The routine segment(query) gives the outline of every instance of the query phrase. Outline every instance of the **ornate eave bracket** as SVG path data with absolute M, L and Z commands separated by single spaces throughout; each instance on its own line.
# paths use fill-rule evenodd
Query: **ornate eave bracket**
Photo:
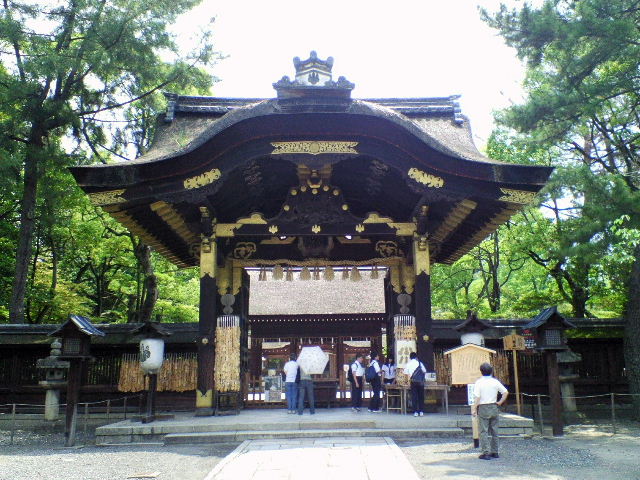
M 519 190 L 504 188 L 499 188 L 503 195 L 498 198 L 498 200 L 506 202 L 511 203 L 526 205 L 533 203 L 536 199 L 537 192 Z

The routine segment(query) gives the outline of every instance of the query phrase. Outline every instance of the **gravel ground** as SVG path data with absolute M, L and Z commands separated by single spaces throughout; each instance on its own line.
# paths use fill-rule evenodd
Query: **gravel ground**
M 634 426 L 621 429 L 615 436 L 595 426 L 568 427 L 563 438 L 535 437 L 528 438 L 514 437 L 501 438 L 499 459 L 484 461 L 477 458 L 479 451 L 472 447 L 471 440 L 443 439 L 401 440 L 396 441 L 422 479 L 437 480 L 448 478 L 459 480 L 493 479 L 508 480 L 640 480 L 640 427 Z M 0 432 L 0 480 L 134 480 L 143 478 L 161 480 L 202 480 L 215 465 L 239 444 L 168 446 L 156 444 L 103 447 L 88 446 L 63 449 L 64 435 L 20 431 L 16 434 L 14 446 L 8 445 L 8 432 Z M 80 437 L 78 443 L 84 443 Z
M 473 448 L 472 441 L 461 442 L 449 439 L 433 439 L 396 442 L 400 447 L 422 479 L 437 480 L 449 478 L 460 480 L 498 479 L 503 480 L 531 480 L 535 479 L 558 480 L 640 480 L 640 463 L 638 456 L 640 449 L 640 429 L 628 429 L 614 436 L 593 428 L 572 427 L 567 429 L 565 437 L 559 438 L 534 436 L 529 438 L 513 437 L 502 438 L 500 444 L 500 458 L 487 461 L 478 459 L 479 451 Z
M 236 448 L 238 444 L 227 444 L 180 446 L 165 446 L 158 444 L 100 447 L 92 446 L 69 448 L 60 447 L 64 442 L 64 436 L 60 434 L 41 435 L 24 432 L 19 432 L 15 439 L 17 445 L 8 446 L 8 436 L 0 436 L 0 480 L 121 480 L 131 479 L 176 480 L 201 480 L 210 472 L 219 461 Z

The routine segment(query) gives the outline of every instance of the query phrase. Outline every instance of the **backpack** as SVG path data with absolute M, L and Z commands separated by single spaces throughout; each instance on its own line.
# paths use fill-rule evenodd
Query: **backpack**
M 352 365 L 350 365 L 347 374 L 347 380 L 352 384 L 356 383 L 355 382 L 352 369 Z
M 422 364 L 423 363 L 419 362 L 419 366 L 415 369 L 411 376 L 411 379 L 410 379 L 412 383 L 420 384 L 424 384 L 425 378 L 425 374 L 422 369 Z
M 374 366 L 373 365 L 369 365 L 366 370 L 365 373 L 365 379 L 368 383 L 372 383 L 377 376 L 377 373 Z

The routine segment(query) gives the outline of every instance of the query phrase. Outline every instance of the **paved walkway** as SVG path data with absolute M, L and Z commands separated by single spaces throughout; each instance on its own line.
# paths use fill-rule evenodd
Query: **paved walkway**
M 415 471 L 393 440 L 387 437 L 359 438 L 333 437 L 320 439 L 278 440 L 259 440 L 245 441 L 222 461 L 207 476 L 205 480 L 334 480 L 340 479 L 359 480 L 388 480 L 393 478 L 405 480 L 420 480 Z

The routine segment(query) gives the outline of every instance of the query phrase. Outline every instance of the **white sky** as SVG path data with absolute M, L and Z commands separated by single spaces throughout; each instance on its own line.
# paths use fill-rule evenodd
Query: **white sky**
M 214 42 L 218 51 L 228 56 L 211 70 L 222 81 L 214 86 L 213 95 L 224 97 L 275 97 L 272 84 L 284 75 L 294 78 L 293 57 L 308 58 L 310 50 L 316 50 L 320 58 L 334 57 L 334 80 L 343 75 L 357 86 L 352 93 L 355 98 L 378 97 L 424 97 L 462 94 L 460 101 L 463 113 L 470 118 L 478 146 L 483 146 L 492 128 L 492 111 L 508 106 L 511 101 L 519 102 L 522 94 L 520 86 L 524 70 L 513 49 L 507 48 L 497 34 L 481 21 L 476 5 L 480 4 L 494 11 L 500 3 L 495 0 L 402 0 L 394 2 L 373 0 L 325 0 L 318 2 L 283 0 L 204 0 L 201 5 L 181 18 L 178 30 L 184 38 L 215 15 Z

